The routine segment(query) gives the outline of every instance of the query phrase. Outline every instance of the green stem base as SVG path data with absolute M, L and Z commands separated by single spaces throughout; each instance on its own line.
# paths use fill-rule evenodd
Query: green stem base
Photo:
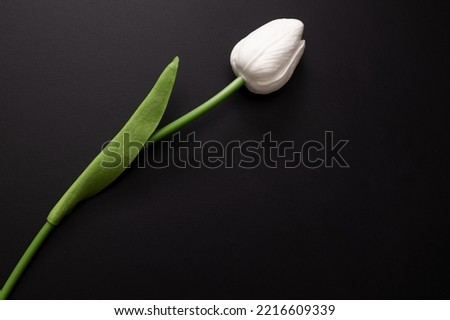
M 0 300 L 4 300 L 8 298 L 9 295 L 22 275 L 29 264 L 45 240 L 54 228 L 55 226 L 47 221 L 35 237 L 21 258 L 6 282 L 3 288 L 0 292 Z

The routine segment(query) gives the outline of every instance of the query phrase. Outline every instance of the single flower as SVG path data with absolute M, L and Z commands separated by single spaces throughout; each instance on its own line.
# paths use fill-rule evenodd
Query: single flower
M 177 131 L 219 104 L 245 84 L 250 91 L 262 94 L 270 93 L 282 87 L 290 78 L 304 51 L 305 43 L 302 39 L 303 23 L 295 19 L 279 19 L 268 23 L 250 34 L 236 45 L 231 54 L 231 64 L 237 77 L 227 86 L 214 96 L 196 108 L 160 129 L 155 130 L 164 112 L 174 84 L 178 66 L 178 57 L 165 70 L 150 93 L 120 132 L 91 163 L 63 196 L 50 213 L 44 225 L 35 237 L 10 275 L 0 293 L 0 300 L 7 298 L 48 235 L 74 207 L 77 203 L 93 196 L 105 188 L 116 179 L 135 158 L 140 149 L 131 154 L 125 153 L 124 135 L 128 134 L 136 142 L 142 145 L 147 141 L 150 145 Z M 104 151 L 108 151 L 109 147 L 118 149 L 122 159 L 121 166 L 109 167 L 102 166 L 108 156 Z
M 294 19 L 277 19 L 266 24 L 251 33 L 236 44 L 231 53 L 230 60 L 234 73 L 245 80 L 247 88 L 251 91 L 258 94 L 267 94 L 276 91 L 286 84 L 291 77 L 303 54 L 305 49 L 305 40 L 302 40 L 304 25 L 300 20 Z

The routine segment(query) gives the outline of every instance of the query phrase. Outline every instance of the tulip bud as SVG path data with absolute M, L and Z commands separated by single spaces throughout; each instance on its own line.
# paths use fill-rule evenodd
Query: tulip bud
M 305 47 L 305 42 L 302 38 L 304 27 L 303 23 L 299 20 L 295 19 L 277 19 L 266 24 L 251 33 L 246 37 L 236 44 L 231 53 L 230 60 L 234 73 L 245 80 L 247 88 L 251 91 L 258 94 L 267 94 L 275 91 L 281 88 L 291 77 L 303 54 Z

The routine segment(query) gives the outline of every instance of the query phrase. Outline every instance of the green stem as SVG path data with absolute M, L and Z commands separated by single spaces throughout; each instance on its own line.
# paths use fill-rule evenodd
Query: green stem
M 0 292 L 0 300 L 7 299 L 9 295 L 20 278 L 29 264 L 36 253 L 55 226 L 48 222 L 47 221 L 38 233 L 33 240 L 19 261 Z
M 244 78 L 238 77 L 235 80 L 217 94 L 196 108 L 155 132 L 148 141 L 148 143 L 153 143 L 158 141 L 177 131 L 186 125 L 204 114 L 208 111 L 212 109 L 227 98 L 233 93 L 243 86 L 245 83 Z M 31 243 L 9 277 L 0 293 L 0 300 L 6 300 L 36 253 L 55 226 L 47 221 Z
M 245 84 L 245 79 L 238 77 L 226 87 L 214 96 L 196 108 L 167 125 L 160 129 L 155 131 L 148 141 L 149 143 L 153 143 L 162 139 L 177 131 L 181 128 L 204 114 L 208 111 L 212 109 L 231 95 Z

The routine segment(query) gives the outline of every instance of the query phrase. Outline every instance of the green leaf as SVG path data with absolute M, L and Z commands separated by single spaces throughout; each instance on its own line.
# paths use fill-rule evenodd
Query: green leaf
M 89 165 L 67 191 L 51 211 L 47 219 L 51 224 L 56 225 L 75 207 L 77 203 L 93 196 L 108 186 L 128 167 L 138 154 L 158 125 L 165 111 L 176 77 L 179 60 L 177 56 L 166 68 L 160 76 L 154 87 L 119 133 L 115 136 L 93 161 Z

